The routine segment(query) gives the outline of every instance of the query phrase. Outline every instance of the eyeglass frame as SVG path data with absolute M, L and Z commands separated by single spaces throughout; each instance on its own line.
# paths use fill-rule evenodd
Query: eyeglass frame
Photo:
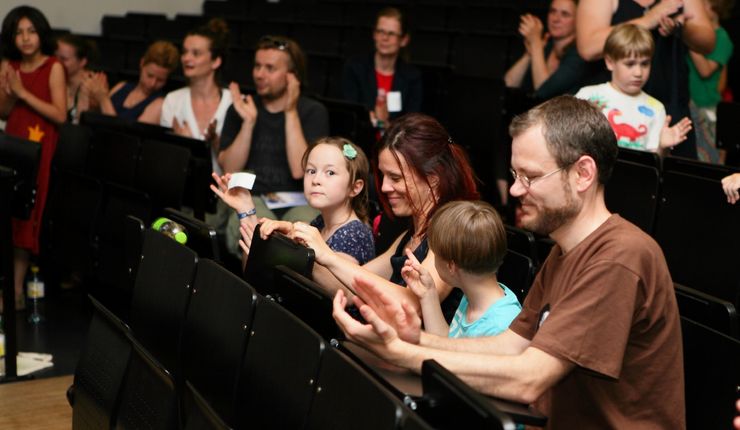
M 399 33 L 376 28 L 377 29 L 373 29 L 373 33 L 378 36 L 385 37 L 393 37 L 400 38 L 404 36 L 404 34 L 403 33 Z
M 546 174 L 538 176 L 532 179 L 524 175 L 519 175 L 514 169 L 510 167 L 509 170 L 514 180 L 514 184 L 518 180 L 520 180 L 522 185 L 525 189 L 529 190 L 533 184 L 541 180 L 560 172 L 570 168 L 574 164 L 572 163 L 567 165 L 559 168 Z

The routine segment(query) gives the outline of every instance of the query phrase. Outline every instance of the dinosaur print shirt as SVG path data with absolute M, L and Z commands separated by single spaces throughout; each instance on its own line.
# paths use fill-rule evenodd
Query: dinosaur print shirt
M 639 150 L 655 152 L 659 149 L 660 135 L 666 116 L 664 107 L 661 102 L 644 92 L 634 96 L 624 94 L 613 87 L 611 83 L 584 87 L 579 90 L 575 97 L 587 100 L 597 105 L 608 119 L 615 133 L 619 146 Z

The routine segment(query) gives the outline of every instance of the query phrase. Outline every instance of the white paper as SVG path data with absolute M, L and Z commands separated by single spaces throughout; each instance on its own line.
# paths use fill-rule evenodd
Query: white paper
M 400 112 L 402 109 L 401 93 L 398 91 L 392 91 L 387 94 L 387 106 L 388 112 Z
M 240 172 L 238 173 L 234 173 L 232 174 L 228 184 L 228 189 L 231 189 L 235 187 L 240 187 L 249 190 L 253 188 L 256 177 L 254 174 L 245 172 Z
M 303 193 L 301 192 L 272 192 L 261 196 L 268 209 L 274 209 L 290 207 L 307 205 L 308 203 Z

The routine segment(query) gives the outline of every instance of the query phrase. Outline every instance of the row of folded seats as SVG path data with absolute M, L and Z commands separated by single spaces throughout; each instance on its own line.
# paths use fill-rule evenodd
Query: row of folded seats
M 460 424 L 472 428 L 513 428 L 514 421 L 433 361 L 425 363 L 422 374 L 423 395 L 417 399 L 405 396 L 357 358 L 352 345 L 343 341 L 331 315 L 331 298 L 309 279 L 313 261 L 313 252 L 277 234 L 264 241 L 256 235 L 242 279 L 210 259 L 198 258 L 198 251 L 181 245 L 152 229 L 141 232 L 142 249 L 129 249 L 136 279 L 129 317 L 121 319 L 93 299 L 95 311 L 70 394 L 74 429 L 110 427 L 139 429 L 144 422 L 151 428 L 330 428 L 459 428 Z M 733 417 L 732 407 L 740 381 L 740 341 L 694 320 L 681 312 L 684 354 L 688 428 L 720 428 Z M 210 255 L 206 240 L 187 243 L 204 255 Z M 510 238 L 521 238 L 521 232 L 509 227 Z M 501 270 L 512 263 L 508 256 Z M 677 284 L 677 295 L 685 290 Z
M 397 397 L 384 382 L 354 359 L 343 344 L 335 339 L 336 329 L 321 333 L 285 308 L 285 301 L 262 295 L 246 282 L 209 259 L 199 259 L 194 251 L 153 230 L 145 230 L 130 317 L 125 321 L 93 298 L 94 310 L 88 334 L 68 397 L 73 407 L 73 429 L 110 428 L 194 429 L 209 428 L 413 429 L 456 428 L 461 424 L 473 428 L 515 428 L 513 421 L 435 362 L 424 363 L 424 402 L 414 410 Z M 281 265 L 273 283 L 297 282 L 310 289 L 311 281 Z M 266 265 L 251 270 L 263 276 L 275 268 Z M 330 313 L 323 308 L 313 310 L 322 313 L 330 320 Z M 249 264 L 254 267 L 265 260 L 256 259 Z

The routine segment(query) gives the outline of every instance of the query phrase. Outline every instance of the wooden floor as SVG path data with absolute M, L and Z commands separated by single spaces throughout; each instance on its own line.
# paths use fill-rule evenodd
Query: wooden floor
M 0 384 L 0 429 L 7 430 L 29 430 L 34 429 L 57 430 L 69 430 L 72 426 L 72 410 L 67 401 L 66 396 L 67 388 L 72 384 L 73 375 L 39 379 L 21 382 Z

